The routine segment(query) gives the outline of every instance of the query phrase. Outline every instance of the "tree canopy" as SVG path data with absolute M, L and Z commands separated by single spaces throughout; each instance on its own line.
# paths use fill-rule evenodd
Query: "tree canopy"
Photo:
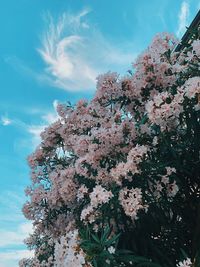
M 109 72 L 98 77 L 95 95 L 90 101 L 81 100 L 74 106 L 69 103 L 57 105 L 59 120 L 49 126 L 41 135 L 42 142 L 28 159 L 31 171 L 32 184 L 26 190 L 28 200 L 23 209 L 26 218 L 33 221 L 34 232 L 26 241 L 29 248 L 34 250 L 34 258 L 21 260 L 20 266 L 29 267 L 43 266 L 68 267 L 131 266 L 178 267 L 200 266 L 200 176 L 200 152 L 200 41 L 196 31 L 191 42 L 180 51 L 174 51 L 178 41 L 171 35 L 166 33 L 156 36 L 149 47 L 139 56 L 126 76 L 122 77 L 115 73 Z

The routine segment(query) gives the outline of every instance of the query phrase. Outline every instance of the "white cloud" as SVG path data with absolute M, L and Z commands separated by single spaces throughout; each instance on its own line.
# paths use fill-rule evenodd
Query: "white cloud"
M 180 11 L 178 15 L 178 22 L 179 22 L 177 31 L 176 33 L 178 37 L 181 37 L 184 33 L 186 30 L 186 26 L 188 26 L 189 10 L 189 4 L 185 1 L 183 1 L 181 5 Z
M 0 195 L 0 267 L 13 267 L 18 266 L 18 261 L 22 258 L 31 256 L 33 253 L 25 249 L 24 240 L 26 238 L 31 234 L 33 230 L 32 223 L 27 221 L 22 214 L 21 208 L 25 201 L 25 195 L 22 196 L 22 188 L 20 188 L 21 193 L 13 191 L 2 191 Z
M 2 125 L 5 126 L 7 126 L 11 124 L 13 122 L 6 116 L 1 116 L 1 120 L 0 120 Z
M 87 19 L 91 12 L 90 8 L 86 8 L 77 14 L 65 13 L 56 20 L 49 14 L 47 14 L 46 19 L 47 29 L 43 34 L 41 40 L 41 46 L 37 49 L 45 65 L 44 69 L 40 70 L 35 70 L 33 66 L 29 65 L 18 57 L 10 55 L 4 58 L 5 62 L 13 67 L 18 72 L 27 78 L 31 78 L 39 83 L 39 85 L 47 85 L 73 92 L 95 90 L 96 77 L 101 73 L 104 73 L 110 70 L 125 74 L 136 57 L 138 52 L 134 45 L 134 41 L 130 40 L 128 41 L 110 40 L 105 36 L 95 27 Z
M 54 86 L 60 88 L 70 91 L 83 91 L 93 89 L 95 89 L 95 84 L 96 78 L 100 73 L 105 72 L 111 69 L 115 71 L 122 70 L 126 65 L 126 71 L 129 65 L 134 59 L 136 55 L 133 50 L 133 44 L 129 43 L 111 42 L 104 37 L 101 33 L 86 20 L 88 15 L 91 11 L 89 9 L 85 9 L 76 15 L 68 13 L 64 13 L 56 22 L 48 13 L 48 28 L 42 39 L 42 47 L 38 49 L 39 52 L 46 66 L 45 71 L 45 76 L 49 83 Z
M 33 256 L 33 252 L 23 249 L 19 249 L 21 250 L 11 250 L 0 252 L 0 267 L 17 267 L 18 265 L 19 260 L 23 259 L 24 258 L 28 258 Z
M 53 102 L 53 106 L 54 110 L 46 113 L 41 116 L 41 124 L 35 125 L 27 125 L 26 130 L 27 128 L 28 134 L 29 132 L 32 136 L 32 144 L 34 148 L 41 142 L 41 138 L 40 135 L 42 131 L 52 123 L 56 121 L 59 117 L 56 111 L 56 109 L 58 102 L 59 101 L 55 100 Z
M 47 125 L 30 125 L 32 126 L 28 126 L 27 129 L 28 133 L 30 133 L 32 137 L 31 138 L 32 145 L 34 148 L 39 144 L 41 140 L 40 135 L 43 130 L 44 132 L 44 130 Z
M 48 125 L 56 121 L 56 119 L 57 121 L 59 117 L 57 113 L 57 112 L 56 108 L 57 110 L 58 101 L 56 100 L 53 101 L 53 106 L 54 110 L 53 112 L 49 112 L 43 115 L 42 118 L 45 122 L 47 122 Z
M 0 232 L 5 232 L 7 228 L 7 226 L 12 225 L 15 227 L 15 231 L 11 230 L 11 232 L 18 233 L 16 232 L 24 233 L 28 227 L 32 224 L 27 224 L 21 210 L 24 203 L 26 199 L 25 195 L 23 193 L 24 189 L 17 187 L 18 192 L 12 191 L 1 191 L 0 198 Z M 1 245 L 2 237 L 0 233 L 0 247 Z M 2 227 L 3 228 L 5 229 L 3 231 Z M 12 223 L 15 222 L 15 224 Z
M 30 110 L 29 113 L 37 113 L 40 117 L 39 116 L 40 123 L 36 124 L 30 124 L 26 123 L 21 120 L 16 118 L 12 118 L 12 120 L 6 116 L 2 116 L 0 119 L 0 123 L 4 126 L 6 126 L 12 124 L 12 126 L 16 127 L 23 130 L 31 135 L 31 141 L 32 147 L 34 150 L 39 143 L 40 145 L 41 140 L 40 135 L 42 131 L 51 124 L 56 121 L 59 117 L 57 113 L 56 109 L 58 102 L 57 100 L 54 100 L 52 104 L 53 108 L 51 111 L 45 111 L 40 109 Z M 16 144 L 15 142 L 15 147 L 23 146 L 30 146 L 30 140 L 26 140 L 24 139 L 20 141 L 18 140 Z M 1 202 L 1 195 L 0 197 L 0 204 Z
M 73 32 L 81 27 L 82 27 L 81 19 L 89 13 L 84 11 L 76 16 L 64 14 L 58 21 L 57 23 L 53 23 L 53 19 L 49 14 L 49 27 L 46 33 L 43 37 L 43 47 L 38 50 L 47 66 L 46 71 L 49 74 L 54 86 L 69 90 L 80 90 L 79 86 L 86 88 L 90 88 L 94 85 L 97 74 L 93 68 L 86 62 L 82 53 L 84 48 L 83 48 L 85 41 L 83 37 L 74 33 L 67 36 L 67 29 L 70 28 L 70 31 Z
M 22 258 L 31 256 L 32 252 L 25 250 L 25 245 L 23 244 L 23 240 L 28 237 L 31 232 L 32 234 L 32 223 L 26 221 L 26 220 L 22 214 L 21 210 L 22 206 L 25 201 L 25 196 L 22 196 L 21 193 L 13 191 L 2 191 L 0 197 L 0 267 L 13 267 L 18 266 L 18 261 Z
M 13 250 L 5 252 L 0 252 L 0 260 L 2 261 L 14 259 L 12 260 L 19 260 L 23 258 L 25 258 L 32 257 L 33 256 L 33 252 L 32 252 L 28 250 Z
M 22 213 L 21 208 L 25 201 L 25 197 L 23 194 L 23 190 L 20 188 L 18 188 L 18 191 L 21 190 L 21 193 L 18 192 L 18 193 L 11 191 L 1 191 L 0 198 L 0 228 L 2 228 L 2 225 L 8 225 L 15 223 L 14 225 L 18 225 L 23 222 L 24 222 L 25 219 Z
M 24 223 L 24 222 L 20 224 L 19 224 L 17 228 L 17 229 L 10 231 L 6 229 L 1 229 L 0 232 L 0 247 L 3 247 L 21 245 L 23 244 L 23 240 L 28 237 L 31 232 L 32 234 L 32 224 L 28 222 Z
M 75 15 L 68 12 L 63 14 L 63 20 L 67 22 L 67 23 L 72 29 L 76 31 L 77 30 L 81 28 L 90 28 L 89 24 L 85 21 L 82 20 L 91 12 L 91 9 L 87 7 L 88 8 L 84 8 L 82 11 Z M 64 26 L 61 22 L 60 26 Z
M 46 127 L 47 127 L 54 122 L 58 120 L 59 117 L 57 113 L 56 109 L 58 102 L 57 100 L 54 100 L 52 104 L 53 108 L 52 110 L 48 111 L 42 110 L 40 109 L 30 110 L 29 113 L 37 113 L 38 117 L 39 123 L 35 124 L 29 124 L 17 118 L 13 118 L 11 119 L 6 116 L 4 116 L 0 117 L 0 125 L 6 126 L 10 125 L 24 131 L 24 132 L 29 134 L 30 137 L 17 140 L 14 144 L 14 148 L 18 150 L 19 150 L 23 147 L 30 147 L 30 143 L 32 151 L 34 149 L 40 144 L 41 140 L 40 134 L 44 131 Z M 0 221 L 3 215 L 4 218 L 8 217 L 5 215 L 0 213 Z M 0 203 L 5 199 L 0 196 Z

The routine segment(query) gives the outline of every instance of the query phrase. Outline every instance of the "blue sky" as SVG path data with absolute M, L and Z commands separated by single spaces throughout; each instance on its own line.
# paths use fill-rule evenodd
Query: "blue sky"
M 81 98 L 91 98 L 95 90 L 95 78 L 98 74 L 112 70 L 124 75 L 136 57 L 149 43 L 154 35 L 159 32 L 167 31 L 181 37 L 200 7 L 200 0 L 161 0 L 123 0 L 19 0 L 8 0 L 1 3 L 0 14 L 0 86 L 1 90 L 0 97 L 0 164 L 1 168 L 0 177 L 0 267 L 15 267 L 20 258 L 29 255 L 21 240 L 31 231 L 31 224 L 26 221 L 21 213 L 21 207 L 25 201 L 24 187 L 29 184 L 29 170 L 26 163 L 27 156 L 39 142 L 39 133 L 47 125 L 56 119 L 55 107 L 58 101 L 63 102 L 68 100 L 74 103 Z

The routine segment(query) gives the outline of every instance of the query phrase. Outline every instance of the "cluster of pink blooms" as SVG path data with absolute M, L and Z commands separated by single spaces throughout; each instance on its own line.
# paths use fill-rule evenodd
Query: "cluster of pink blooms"
M 166 174 L 164 175 L 160 175 L 159 180 L 155 182 L 155 185 L 151 185 L 151 188 L 155 197 L 158 199 L 162 197 L 162 193 L 168 194 L 166 195 L 170 198 L 176 197 L 175 196 L 179 190 L 179 188 L 175 180 L 172 181 L 174 182 L 170 182 L 170 179 L 169 179 L 172 174 L 172 173 L 176 173 L 176 168 L 166 167 Z
M 148 205 L 144 204 L 142 198 L 142 193 L 140 188 L 136 188 L 128 189 L 126 187 L 120 191 L 119 196 L 119 201 L 123 208 L 127 216 L 130 216 L 133 221 L 137 219 L 138 218 L 137 215 L 139 210 L 144 209 L 145 209 L 146 212 L 148 208 Z
M 28 159 L 31 170 L 32 185 L 26 189 L 26 193 L 29 198 L 23 209 L 25 216 L 33 222 L 36 235 L 43 237 L 47 236 L 54 242 L 50 245 L 55 252 L 54 256 L 46 256 L 44 266 L 73 267 L 90 266 L 85 260 L 85 255 L 78 242 L 78 224 L 86 225 L 90 224 L 97 228 L 101 225 L 102 210 L 106 207 L 107 216 L 112 216 L 113 212 L 119 213 L 134 225 L 133 221 L 139 218 L 140 211 L 145 211 L 148 215 L 148 207 L 156 199 L 155 204 L 166 192 L 167 200 L 172 201 L 179 189 L 176 179 L 176 170 L 167 164 L 157 174 L 154 182 L 152 184 L 153 170 L 146 169 L 159 144 L 159 135 L 172 130 L 179 132 L 180 118 L 184 111 L 185 102 L 194 101 L 196 111 L 199 106 L 198 97 L 200 93 L 200 77 L 193 77 L 181 85 L 176 83 L 178 77 L 188 69 L 183 60 L 193 60 L 193 54 L 200 56 L 199 40 L 193 43 L 192 55 L 183 53 L 178 56 L 174 49 L 177 42 L 171 35 L 164 34 L 155 37 L 151 46 L 135 61 L 133 75 L 120 78 L 118 74 L 109 72 L 97 78 L 97 91 L 91 102 L 80 100 L 75 107 L 59 104 L 57 108 L 60 119 L 46 128 L 41 135 L 42 141 L 36 150 Z M 21 261 L 21 266 L 43 266 L 39 261 L 37 256 L 41 248 L 36 241 L 32 239 L 32 247 L 36 247 L 35 256 L 28 264 L 28 260 Z M 177 265 L 190 267 L 189 259 Z M 114 221 L 115 217 L 110 217 L 109 221 Z M 171 90 L 173 85 L 177 90 Z M 146 200 L 151 198 L 151 203 Z M 163 175 L 163 169 L 167 173 Z M 113 225 L 119 223 L 115 221 Z M 170 50 L 171 54 L 167 55 Z
M 148 101 L 146 104 L 146 110 L 149 118 L 152 123 L 160 126 L 162 131 L 166 130 L 168 128 L 178 125 L 179 121 L 179 116 L 183 110 L 182 104 L 184 99 L 183 97 L 183 93 L 180 89 L 177 94 L 174 96 L 167 92 L 163 92 L 158 94 L 153 97 L 153 100 Z
M 186 96 L 190 99 L 195 98 L 199 93 L 200 95 L 200 77 L 195 77 L 188 79 L 185 84 L 184 86 L 185 88 L 185 96 Z
M 52 238 L 48 238 L 45 240 L 43 240 L 43 244 L 42 242 L 39 248 L 35 253 L 35 254 L 34 258 L 20 260 L 19 265 L 21 267 L 27 266 L 36 267 L 47 267 L 54 266 L 54 256 L 52 252 L 51 256 L 50 254 L 47 260 L 39 260 L 39 258 L 43 256 L 47 249 L 47 245 L 49 249 L 54 243 L 54 241 Z M 30 245 L 35 243 L 37 242 L 37 238 L 36 236 L 34 237 L 32 236 L 25 240 L 26 244 Z
M 69 231 L 65 236 L 61 236 L 55 243 L 55 247 L 54 258 L 55 258 L 54 263 L 54 267 L 81 267 L 86 266 L 85 254 L 81 248 L 80 249 L 78 229 L 71 231 Z M 88 267 L 91 265 L 87 265 Z
M 64 203 L 68 205 L 73 204 L 74 201 L 76 197 L 77 189 L 77 185 L 73 178 L 75 173 L 75 172 L 74 168 L 66 168 L 68 169 L 54 171 L 50 173 L 49 178 L 51 182 L 51 191 L 48 191 L 48 195 L 47 198 L 49 199 L 51 206 L 55 206 L 60 204 L 58 203 Z
M 108 203 L 109 201 L 113 196 L 112 192 L 110 191 L 108 191 L 100 185 L 96 185 L 93 189 L 93 190 L 89 195 L 90 200 L 90 204 L 85 208 L 82 210 L 81 215 L 81 220 L 86 221 L 87 221 L 90 223 L 95 222 L 96 209 L 103 204 Z
M 190 99 L 193 99 L 200 96 L 200 78 L 198 77 L 191 77 L 193 78 L 189 78 L 186 82 L 184 86 L 185 96 Z M 195 111 L 196 110 L 198 111 L 200 108 L 200 104 L 198 100 L 198 102 L 195 106 L 194 104 Z
M 124 164 L 124 162 L 120 162 L 115 168 L 112 168 L 111 173 L 113 180 L 115 180 L 116 183 L 121 184 L 124 177 L 124 179 L 132 180 L 130 179 L 132 178 L 127 175 L 130 171 L 132 174 L 132 175 L 141 173 L 140 172 L 139 163 L 146 159 L 144 157 L 147 155 L 148 147 L 143 145 L 141 146 L 137 144 L 134 148 L 130 149 L 130 150 L 127 156 L 127 160 Z
M 178 263 L 177 266 L 178 267 L 192 267 L 192 263 L 190 258 L 188 258 L 184 260 L 183 261 Z

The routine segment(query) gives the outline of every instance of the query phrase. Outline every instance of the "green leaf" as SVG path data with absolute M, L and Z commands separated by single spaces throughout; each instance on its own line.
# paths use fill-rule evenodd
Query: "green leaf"
M 105 242 L 105 245 L 109 247 L 109 246 L 115 242 L 119 237 L 121 234 L 122 233 L 120 233 L 116 235 L 112 238 Z
M 180 250 L 184 258 L 187 258 L 188 256 L 185 251 L 181 248 Z
M 107 240 L 110 230 L 109 226 L 107 226 L 104 231 L 101 237 L 101 242 L 102 244 Z
M 99 238 L 97 238 L 99 237 L 93 234 L 91 234 L 92 238 L 98 243 L 101 243 Z

